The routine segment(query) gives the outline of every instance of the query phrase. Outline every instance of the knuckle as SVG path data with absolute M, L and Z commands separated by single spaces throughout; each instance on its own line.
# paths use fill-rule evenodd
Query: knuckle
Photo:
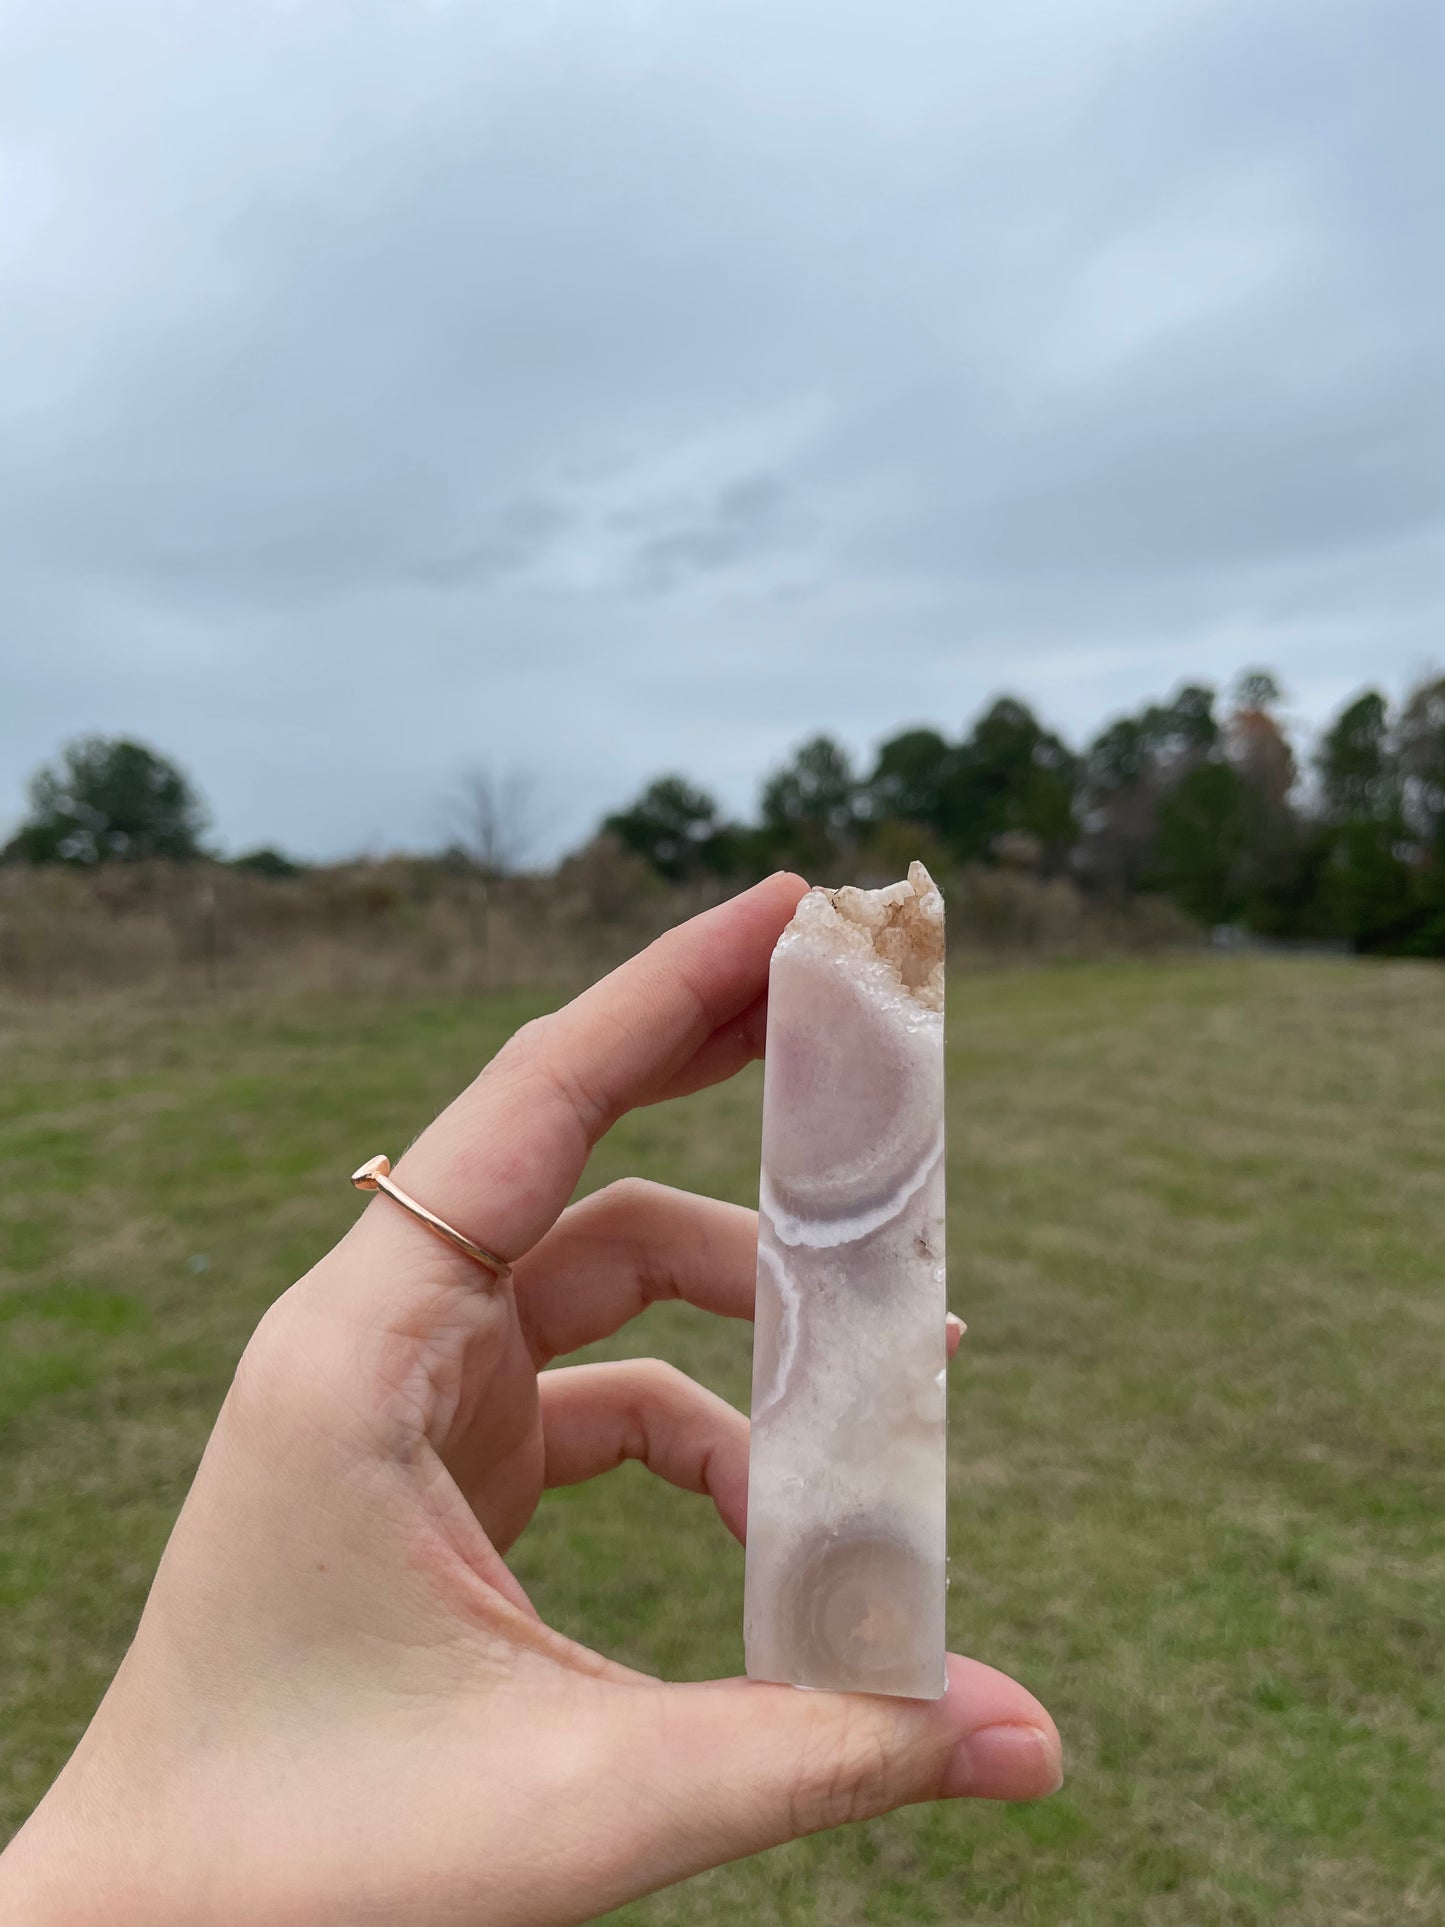
M 675 1249 L 667 1234 L 666 1208 L 678 1195 L 671 1187 L 633 1174 L 613 1181 L 583 1201 L 579 1209 L 585 1213 L 585 1222 L 592 1237 L 609 1240 L 626 1253 L 637 1280 L 642 1307 L 676 1298 L 679 1292 Z
M 647 1404 L 654 1406 L 673 1406 L 685 1398 L 694 1381 L 674 1365 L 655 1356 L 633 1360 L 631 1371 L 635 1396 Z
M 870 1709 L 863 1713 L 847 1708 L 820 1723 L 800 1758 L 798 1774 L 789 1803 L 789 1822 L 798 1836 L 874 1817 L 894 1804 L 895 1769 L 888 1736 Z
M 535 1079 L 549 1079 L 550 1070 L 560 1053 L 557 1041 L 556 1013 L 547 1013 L 528 1020 L 516 1029 L 497 1052 L 481 1075 L 490 1081 L 522 1086 Z
M 498 1054 L 498 1058 L 509 1057 L 527 1061 L 546 1053 L 548 1035 L 555 1029 L 555 1018 L 552 1012 L 527 1020 L 511 1036 Z
M 528 1020 L 513 1033 L 493 1060 L 486 1073 L 495 1078 L 515 1078 L 520 1083 L 537 1085 L 576 1116 L 592 1139 L 600 1135 L 614 1119 L 615 1109 L 604 1088 L 594 1085 L 571 1061 L 563 1042 L 565 1032 L 559 1021 L 560 1012 L 553 1012 Z
M 552 1050 L 536 1055 L 533 1070 L 567 1109 L 576 1115 L 590 1139 L 599 1136 L 613 1119 L 613 1109 L 604 1091 L 592 1085 L 566 1058 Z
M 628 1175 L 610 1182 L 593 1195 L 594 1208 L 597 1212 L 622 1216 L 631 1216 L 646 1208 L 666 1192 L 667 1188 L 655 1181 L 634 1175 Z
M 513 1032 L 482 1071 L 481 1078 L 489 1083 L 505 1087 L 523 1084 L 539 1074 L 539 1067 L 547 1062 L 552 1052 L 548 1039 L 554 1025 L 554 1015 L 549 1014 L 527 1020 Z

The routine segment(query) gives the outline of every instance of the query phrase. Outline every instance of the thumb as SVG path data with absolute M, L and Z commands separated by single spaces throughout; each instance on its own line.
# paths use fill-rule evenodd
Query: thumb
M 652 1778 L 673 1837 L 656 1847 L 684 1854 L 687 1863 L 665 1877 L 674 1878 L 823 1829 L 876 1816 L 908 1803 L 959 1796 L 1014 1801 L 1043 1797 L 1062 1784 L 1061 1747 L 1056 1727 L 1044 1707 L 1017 1682 L 979 1662 L 950 1655 L 946 1695 L 936 1702 L 810 1691 L 743 1680 L 665 1687 L 666 1717 L 651 1721 L 648 1741 L 634 1753 L 631 1779 Z M 686 1811 L 690 1825 L 679 1828 L 678 1816 Z M 646 1798 L 634 1812 L 653 1806 Z

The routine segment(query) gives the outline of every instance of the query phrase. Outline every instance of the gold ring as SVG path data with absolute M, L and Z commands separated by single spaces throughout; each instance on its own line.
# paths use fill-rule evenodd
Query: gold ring
M 368 1192 L 382 1191 L 429 1229 L 491 1272 L 501 1282 L 511 1276 L 511 1267 L 503 1260 L 474 1242 L 407 1194 L 390 1178 L 391 1164 L 387 1156 L 379 1155 L 370 1159 L 353 1173 L 350 1181 L 357 1189 Z

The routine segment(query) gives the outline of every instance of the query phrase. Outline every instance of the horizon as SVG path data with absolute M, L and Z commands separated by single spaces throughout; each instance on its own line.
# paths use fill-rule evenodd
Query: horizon
M 313 853 L 282 837 L 265 843 L 241 843 L 221 833 L 203 778 L 164 745 L 130 737 L 180 767 L 206 811 L 205 856 L 224 862 L 267 849 L 307 867 L 325 867 L 350 863 L 432 859 L 465 841 L 459 819 L 467 807 L 458 793 L 483 765 L 457 771 L 437 792 L 438 831 L 430 842 L 384 845 L 380 841 Z M 548 828 L 556 814 L 542 773 L 502 763 L 486 766 L 486 774 L 495 779 L 523 778 L 531 788 L 524 810 L 537 812 L 540 826 L 516 867 L 519 873 L 540 873 L 579 851 L 604 828 L 605 818 L 629 807 L 651 783 L 668 776 L 681 776 L 716 802 L 721 820 L 739 825 L 755 821 L 765 781 L 805 743 L 830 731 L 803 731 L 776 762 L 758 771 L 752 785 L 751 801 L 736 806 L 693 771 L 677 765 L 645 775 L 628 794 L 609 802 L 576 836 L 563 840 Z M 1314 725 L 1302 724 L 1292 711 L 1287 688 L 1272 706 L 1295 758 L 1295 777 L 1290 794 L 1308 800 L 1318 751 L 1329 724 L 1359 696 L 1378 690 L 1394 712 L 1418 683 L 1440 676 L 1433 666 L 1422 670 L 1399 691 L 1364 681 L 1330 714 Z M 916 717 L 885 728 L 861 751 L 833 736 L 849 756 L 860 784 L 865 781 L 884 743 L 912 729 L 935 729 L 949 742 L 960 742 L 995 703 L 1012 698 L 1024 700 L 1015 689 L 996 688 L 955 732 L 935 719 Z M 1075 740 L 1032 703 L 1027 704 L 1043 728 L 1059 736 L 1069 750 L 1081 757 L 1108 725 L 1155 702 L 1166 703 L 1185 686 L 1201 686 L 1201 680 L 1185 676 L 1130 708 L 1104 717 L 1085 737 Z M 1227 711 L 1240 678 L 1267 665 L 1245 662 L 1218 686 L 1208 684 L 1217 707 Z M 0 847 L 20 825 L 24 810 L 18 809 L 8 824 L 0 817 Z M 54 764 L 66 745 L 62 744 L 35 769 Z M 111 734 L 103 731 L 80 731 L 79 736 Z

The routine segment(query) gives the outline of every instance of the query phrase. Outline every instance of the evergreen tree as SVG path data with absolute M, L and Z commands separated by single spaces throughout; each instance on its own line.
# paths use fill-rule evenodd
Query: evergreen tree
M 831 737 L 819 736 L 802 745 L 790 762 L 766 781 L 761 798 L 762 829 L 767 846 L 777 860 L 797 865 L 809 873 L 827 871 L 854 842 L 860 818 L 861 790 L 848 755 Z
M 1186 683 L 1164 704 L 1150 704 L 1137 715 L 1118 719 L 1100 732 L 1083 759 L 1085 840 L 1081 854 L 1086 871 L 1114 892 L 1125 894 L 1160 885 L 1159 817 L 1161 804 L 1170 787 L 1215 755 L 1220 739 L 1212 689 Z M 1179 858 L 1175 848 L 1169 861 Z
M 675 882 L 711 866 L 712 844 L 720 829 L 718 809 L 713 798 L 678 774 L 660 777 L 650 784 L 628 809 L 605 818 L 603 829 L 615 835 L 625 847 L 646 859 L 664 877 Z
M 987 860 L 998 836 L 1020 830 L 1036 837 L 1049 855 L 1060 858 L 1072 843 L 1076 830 L 1074 804 L 1079 762 L 1058 736 L 1046 730 L 1024 702 L 1005 696 L 991 706 L 960 745 L 945 782 L 938 825 L 952 849 L 962 859 Z
M 1159 803 L 1155 865 L 1157 880 L 1184 910 L 1210 927 L 1240 920 L 1248 899 L 1248 863 L 1254 814 L 1248 789 L 1237 770 L 1225 761 L 1206 761 L 1191 768 L 1167 789 Z
M 1317 759 L 1327 837 L 1327 857 L 1323 881 L 1324 907 L 1331 928 L 1361 949 L 1395 946 L 1411 937 L 1417 913 L 1410 871 L 1403 857 L 1406 836 L 1401 765 L 1391 735 L 1387 700 L 1377 691 L 1367 691 L 1347 706 L 1324 737 Z
M 41 770 L 29 785 L 30 812 L 4 854 L 34 863 L 87 865 L 161 857 L 184 860 L 199 856 L 206 811 L 187 777 L 175 764 L 136 741 L 92 736 L 68 744 L 55 765 Z
M 889 739 L 880 748 L 864 791 L 869 816 L 879 820 L 890 818 L 925 825 L 936 830 L 941 827 L 949 783 L 957 755 L 939 732 L 928 728 L 914 728 Z
M 1409 830 L 1424 858 L 1445 866 L 1445 677 L 1425 681 L 1410 693 L 1397 730 L 1402 812 Z

